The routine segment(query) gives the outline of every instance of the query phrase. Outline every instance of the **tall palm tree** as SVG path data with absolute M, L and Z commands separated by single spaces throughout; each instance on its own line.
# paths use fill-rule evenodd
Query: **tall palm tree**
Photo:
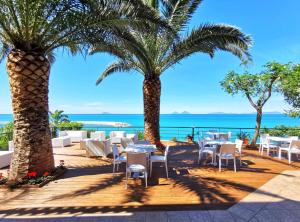
M 162 21 L 156 12 L 148 8 L 139 0 L 20 0 L 0 0 L 0 40 L 1 60 L 7 57 L 7 70 L 9 79 L 14 119 L 14 152 L 10 172 L 10 180 L 16 180 L 25 176 L 28 171 L 36 171 L 40 173 L 53 169 L 54 163 L 49 126 L 48 107 L 48 87 L 51 62 L 54 58 L 54 51 L 59 48 L 67 48 L 72 54 L 84 50 L 87 39 L 94 39 L 93 35 L 97 35 L 99 41 L 103 42 L 114 35 L 114 29 L 128 25 L 138 27 L 143 21 L 148 20 L 158 23 Z
M 56 110 L 53 112 L 49 111 L 50 117 L 51 122 L 56 126 L 58 126 L 56 125 L 62 122 L 68 122 L 70 121 L 68 115 L 64 114 L 64 111 L 62 110 Z
M 123 37 L 123 41 L 115 42 L 111 41 L 111 47 L 107 48 L 101 44 L 95 44 L 90 53 L 105 52 L 118 56 L 118 60 L 107 67 L 97 81 L 97 85 L 106 77 L 117 72 L 127 72 L 134 70 L 138 72 L 144 76 L 143 88 L 144 106 L 144 116 L 145 138 L 149 140 L 153 143 L 160 143 L 159 123 L 160 109 L 161 85 L 160 76 L 169 68 L 195 53 L 199 52 L 208 54 L 212 58 L 217 50 L 227 51 L 238 57 L 244 62 L 249 60 L 250 56 L 248 50 L 251 44 L 251 38 L 243 33 L 237 28 L 232 26 L 221 24 L 212 24 L 208 23 L 200 25 L 189 32 L 187 30 L 188 24 L 202 0 L 166 0 L 162 1 L 154 0 L 145 0 L 143 1 L 159 12 L 167 21 L 177 35 L 170 34 L 170 30 L 163 29 L 159 29 L 154 25 L 148 25 L 149 32 L 134 31 L 133 29 L 122 30 Z

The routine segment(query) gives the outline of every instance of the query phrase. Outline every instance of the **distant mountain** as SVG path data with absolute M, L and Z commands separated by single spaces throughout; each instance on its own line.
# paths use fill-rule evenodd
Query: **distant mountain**
M 282 112 L 274 111 L 272 112 L 263 112 L 263 114 L 284 114 Z
M 102 112 L 102 114 L 111 114 L 108 112 Z
M 186 111 L 181 112 L 181 113 L 176 111 L 171 114 L 192 114 L 190 112 Z

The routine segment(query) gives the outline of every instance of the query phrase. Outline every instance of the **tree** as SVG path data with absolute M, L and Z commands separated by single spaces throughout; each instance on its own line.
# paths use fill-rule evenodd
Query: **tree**
M 150 0 L 144 2 L 152 7 L 166 19 L 173 30 L 173 33 L 166 29 L 159 29 L 156 25 L 146 24 L 149 32 L 140 32 L 131 28 L 126 29 L 122 29 L 122 37 L 123 41 L 111 42 L 111 47 L 108 48 L 100 44 L 95 44 L 90 53 L 106 52 L 118 57 L 118 60 L 107 67 L 97 81 L 97 85 L 106 77 L 117 72 L 128 72 L 132 70 L 136 71 L 144 76 L 143 87 L 144 109 L 144 118 L 145 138 L 153 143 L 160 143 L 160 134 L 159 129 L 161 86 L 160 76 L 168 69 L 193 54 L 198 52 L 207 54 L 212 58 L 217 50 L 227 51 L 237 56 L 244 61 L 247 61 L 250 57 L 248 50 L 251 43 L 251 38 L 243 33 L 237 28 L 232 26 L 220 24 L 202 24 L 188 32 L 188 25 L 191 18 L 202 1 L 200 0 L 170 0 L 166 1 Z
M 142 22 L 151 21 L 158 24 L 163 23 L 157 14 L 139 0 L 64 0 L 0 0 L 0 60 L 7 58 L 7 70 L 9 79 L 14 118 L 14 152 L 11 164 L 9 179 L 14 181 L 25 176 L 28 171 L 36 171 L 40 173 L 51 170 L 54 166 L 54 162 L 49 125 L 48 106 L 48 88 L 51 63 L 54 59 L 54 52 L 59 48 L 68 49 L 73 55 L 77 52 L 84 52 L 88 40 L 94 40 L 93 36 L 97 36 L 97 40 L 103 44 L 109 38 L 116 35 L 114 28 L 119 29 L 127 25 L 138 27 Z
M 300 64 L 294 64 L 290 63 L 285 65 L 285 75 L 282 79 L 280 83 L 279 90 L 284 96 L 285 100 L 292 108 L 291 110 L 287 111 L 288 115 L 292 117 L 299 117 L 300 115 Z
M 251 145 L 255 146 L 260 130 L 263 111 L 263 107 L 270 98 L 273 92 L 277 90 L 276 86 L 279 81 L 285 72 L 285 65 L 274 62 L 264 65 L 265 70 L 259 73 L 251 74 L 247 72 L 241 75 L 233 71 L 229 72 L 225 77 L 220 83 L 225 92 L 229 93 L 231 95 L 242 93 L 249 101 L 251 105 L 257 112 L 256 119 L 256 123 L 255 132 L 252 141 Z
M 49 111 L 50 115 L 50 118 L 54 125 L 57 126 L 59 123 L 64 122 L 68 122 L 70 121 L 68 115 L 62 113 L 65 111 L 61 110 L 56 110 L 53 112 Z

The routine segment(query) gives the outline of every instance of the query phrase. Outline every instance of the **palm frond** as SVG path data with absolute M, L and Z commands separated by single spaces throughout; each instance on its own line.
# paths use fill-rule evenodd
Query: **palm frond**
M 98 85 L 108 76 L 113 74 L 117 72 L 128 72 L 132 70 L 137 68 L 132 64 L 122 60 L 120 60 L 113 63 L 107 67 L 97 80 L 96 83 L 96 85 Z
M 243 61 L 247 60 L 250 61 L 251 57 L 248 51 L 251 45 L 252 41 L 251 37 L 244 34 L 237 28 L 232 26 L 224 25 L 218 25 L 206 24 L 195 29 L 186 37 L 179 41 L 174 43 L 172 49 L 164 61 L 164 70 L 173 65 L 177 63 L 184 58 L 186 58 L 194 53 L 200 52 L 208 54 L 213 57 L 216 51 L 219 50 L 227 51 L 237 56 Z

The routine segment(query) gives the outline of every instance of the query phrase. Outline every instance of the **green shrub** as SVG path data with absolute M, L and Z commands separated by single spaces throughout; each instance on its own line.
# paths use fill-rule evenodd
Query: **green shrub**
M 62 131 L 67 130 L 81 130 L 83 127 L 83 123 L 75 122 L 62 122 L 58 124 L 57 123 L 57 128 Z
M 177 142 L 177 138 L 175 137 L 174 137 L 170 139 L 172 140 L 170 141 Z
M 139 131 L 137 132 L 138 138 L 138 140 L 144 140 L 145 136 L 144 138 L 144 132 L 143 131 Z
M 7 124 L 2 128 L 0 128 L 0 150 L 7 150 L 8 148 L 8 142 L 12 140 L 13 138 L 13 130 L 14 126 L 12 122 Z
M 294 127 L 290 127 L 282 125 L 278 125 L 271 129 L 265 128 L 264 127 L 261 131 L 262 134 L 270 134 L 272 136 L 300 136 L 300 127 L 298 126 Z

